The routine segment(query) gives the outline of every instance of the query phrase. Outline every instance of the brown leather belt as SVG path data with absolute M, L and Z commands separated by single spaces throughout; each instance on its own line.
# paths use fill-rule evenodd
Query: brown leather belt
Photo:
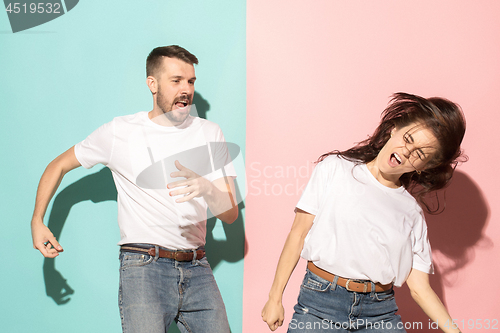
M 368 293 L 372 292 L 372 281 L 361 280 L 349 279 L 338 277 L 337 284 L 347 289 L 348 291 L 362 293 Z M 328 272 L 316 266 L 313 262 L 309 261 L 307 267 L 311 272 L 322 278 L 331 282 L 333 282 L 335 275 Z M 379 283 L 375 283 L 375 292 L 381 292 L 389 290 L 394 286 L 391 284 L 383 285 Z
M 203 258 L 205 254 L 205 249 L 200 249 L 188 251 L 182 250 L 184 251 L 179 251 L 167 250 L 159 247 L 158 257 L 163 258 L 173 259 L 177 261 L 192 261 L 194 258 L 194 254 L 196 251 L 196 258 L 199 259 Z M 135 252 L 146 253 L 154 257 L 156 256 L 156 250 L 154 246 L 149 248 L 144 248 L 132 245 L 122 245 L 120 249 L 124 251 Z

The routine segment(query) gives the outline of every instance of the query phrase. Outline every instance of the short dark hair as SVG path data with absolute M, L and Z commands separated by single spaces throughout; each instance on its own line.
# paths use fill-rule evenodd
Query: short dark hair
M 153 49 L 150 53 L 147 58 L 146 65 L 146 72 L 147 76 L 153 76 L 158 75 L 158 71 L 160 70 L 163 57 L 175 58 L 183 61 L 191 65 L 199 63 L 197 57 L 185 49 L 177 45 L 171 45 L 169 46 L 164 46 Z

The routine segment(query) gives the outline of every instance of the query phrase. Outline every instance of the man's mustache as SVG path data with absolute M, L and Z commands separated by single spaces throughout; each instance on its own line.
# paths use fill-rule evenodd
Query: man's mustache
M 183 102 L 188 104 L 189 105 L 193 104 L 192 103 L 192 97 L 191 97 L 187 95 L 182 95 L 174 99 L 174 104 L 178 102 Z

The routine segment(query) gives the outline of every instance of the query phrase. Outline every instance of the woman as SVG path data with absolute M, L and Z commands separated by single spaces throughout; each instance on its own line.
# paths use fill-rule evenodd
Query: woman
M 451 178 L 461 152 L 460 146 L 465 132 L 465 120 L 459 106 L 442 98 L 426 98 L 397 92 L 382 115 L 382 121 L 371 137 L 348 150 L 330 152 L 321 156 L 310 180 L 296 207 L 296 216 L 282 252 L 268 300 L 262 311 L 262 317 L 272 331 L 282 325 L 284 318 L 282 295 L 289 278 L 300 256 L 308 261 L 307 270 L 288 332 L 323 332 L 333 330 L 344 332 L 405 332 L 401 318 L 397 315 L 393 287 L 399 287 L 406 281 L 413 298 L 429 317 L 445 332 L 460 332 L 453 324 L 449 314 L 430 286 L 428 275 L 433 273 L 430 247 L 427 236 L 427 229 L 422 210 L 410 192 L 425 204 L 424 196 L 445 186 Z

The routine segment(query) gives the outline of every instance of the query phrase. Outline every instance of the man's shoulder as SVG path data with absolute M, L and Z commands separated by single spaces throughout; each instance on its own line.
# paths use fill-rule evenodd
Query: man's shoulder
M 216 123 L 211 121 L 204 118 L 197 117 L 193 117 L 193 122 L 191 123 L 195 126 L 192 127 L 200 127 L 204 129 L 206 132 L 206 130 L 213 131 L 220 131 L 220 126 Z
M 119 116 L 115 117 L 110 121 L 102 125 L 102 127 L 113 128 L 119 128 L 131 126 L 139 124 L 143 122 L 144 122 L 145 117 L 147 117 L 147 113 L 146 111 L 142 111 L 137 113 L 133 114 Z
M 139 122 L 144 121 L 145 117 L 146 117 L 145 114 L 147 114 L 147 111 L 141 111 L 136 113 L 127 115 L 118 116 L 113 119 L 112 122 L 123 123 L 135 123 Z

